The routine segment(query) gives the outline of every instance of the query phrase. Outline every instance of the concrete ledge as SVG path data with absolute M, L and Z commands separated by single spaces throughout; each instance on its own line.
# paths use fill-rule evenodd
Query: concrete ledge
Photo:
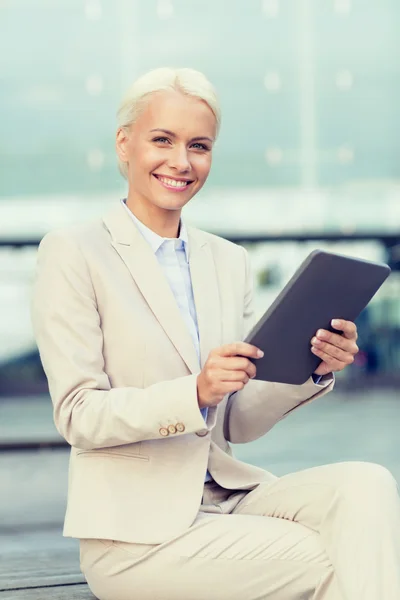
M 24 590 L 30 590 L 40 598 L 39 589 L 60 588 L 64 586 L 71 589 L 86 582 L 79 565 L 79 544 L 77 540 L 62 537 L 60 528 L 48 529 L 50 530 L 30 531 L 26 529 L 19 532 L 0 533 L 2 551 L 0 575 L 0 599 L 3 600 L 8 597 L 13 599 Z M 36 597 L 33 595 L 21 597 Z
M 90 591 L 87 584 L 72 584 L 68 585 L 49 586 L 36 588 L 15 589 L 15 590 L 0 591 L 0 600 L 96 600 L 94 595 Z

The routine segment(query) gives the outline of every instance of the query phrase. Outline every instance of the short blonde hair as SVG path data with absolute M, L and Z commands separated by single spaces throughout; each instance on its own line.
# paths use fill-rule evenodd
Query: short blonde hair
M 177 69 L 165 67 L 152 70 L 138 78 L 129 89 L 122 101 L 117 113 L 117 125 L 118 129 L 128 127 L 135 121 L 144 107 L 148 96 L 156 92 L 164 90 L 177 90 L 187 95 L 201 99 L 209 106 L 216 118 L 217 132 L 218 133 L 221 120 L 221 115 L 219 102 L 214 88 L 204 74 L 196 70 L 187 68 L 181 68 Z M 128 170 L 127 164 L 119 159 L 118 164 L 121 173 L 127 180 Z

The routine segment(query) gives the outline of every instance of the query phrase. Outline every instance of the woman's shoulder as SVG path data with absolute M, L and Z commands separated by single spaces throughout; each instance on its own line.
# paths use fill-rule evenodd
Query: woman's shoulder
M 39 245 L 38 251 L 39 259 L 42 257 L 52 255 L 54 261 L 55 257 L 63 263 L 75 263 L 82 255 L 87 258 L 94 253 L 98 255 L 102 250 L 107 235 L 104 229 L 102 220 L 98 218 L 90 221 L 73 224 L 52 229 L 44 235 Z
M 89 221 L 66 225 L 49 230 L 42 238 L 40 245 L 53 244 L 57 244 L 78 245 L 78 246 L 90 244 L 97 239 L 101 239 L 104 235 L 104 227 L 101 219 L 97 218 Z

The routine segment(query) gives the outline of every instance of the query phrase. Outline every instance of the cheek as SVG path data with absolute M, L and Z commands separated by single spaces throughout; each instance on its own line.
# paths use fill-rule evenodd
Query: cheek
M 164 162 L 164 159 L 162 151 L 152 148 L 151 149 L 145 148 L 137 148 L 134 154 L 133 161 L 133 170 L 137 178 L 143 177 L 146 178 L 152 172 L 156 170 L 158 166 Z
M 211 168 L 212 160 L 211 154 L 201 156 L 197 156 L 192 162 L 193 167 L 194 167 L 196 172 L 199 179 L 205 180 L 209 173 Z

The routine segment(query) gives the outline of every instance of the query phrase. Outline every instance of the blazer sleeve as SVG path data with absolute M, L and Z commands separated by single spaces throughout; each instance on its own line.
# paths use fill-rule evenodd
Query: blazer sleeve
M 95 293 L 86 261 L 75 235 L 64 232 L 51 232 L 43 238 L 38 253 L 36 276 L 33 288 L 31 307 L 33 327 L 54 408 L 54 421 L 59 432 L 72 446 L 87 449 L 115 446 L 152 439 L 164 439 L 159 430 L 171 424 L 183 423 L 185 432 L 177 432 L 175 436 L 204 430 L 206 425 L 198 406 L 197 397 L 196 374 L 161 382 L 142 389 L 130 387 L 112 388 L 106 372 L 102 350 L 103 346 L 103 337 Z
M 272 428 L 276 423 L 301 406 L 324 395 L 332 389 L 334 384 L 334 376 L 330 374 L 321 378 L 319 383 L 315 384 L 312 378 L 300 386 L 261 381 L 256 379 L 249 381 L 243 389 L 231 395 L 228 400 L 225 413 L 224 424 L 224 434 L 226 439 L 233 443 L 245 443 L 259 438 Z M 243 248 L 246 274 L 243 321 L 243 340 L 255 323 L 255 316 L 253 302 L 253 276 L 247 250 Z

